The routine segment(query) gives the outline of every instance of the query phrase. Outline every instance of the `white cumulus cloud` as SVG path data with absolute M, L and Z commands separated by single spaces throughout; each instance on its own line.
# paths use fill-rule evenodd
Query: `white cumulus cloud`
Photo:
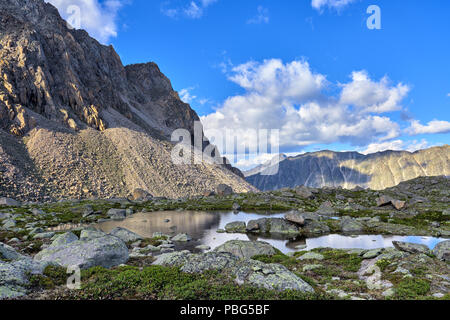
M 111 38 L 117 36 L 117 17 L 119 9 L 123 6 L 124 1 L 120 0 L 108 0 L 101 2 L 97 0 L 45 0 L 58 8 L 60 15 L 69 22 L 72 20 L 79 21 L 80 25 L 78 26 L 72 24 L 73 27 L 79 27 L 85 30 L 94 38 L 103 43 L 108 43 Z
M 425 125 L 423 125 L 417 120 L 412 120 L 409 128 L 406 129 L 406 132 L 411 135 L 428 134 L 450 133 L 450 122 L 446 121 L 434 120 L 429 122 Z
M 424 139 L 419 141 L 415 140 L 411 141 L 404 141 L 399 139 L 399 140 L 388 141 L 380 143 L 373 143 L 368 145 L 364 150 L 360 151 L 363 154 L 368 154 L 380 152 L 390 150 L 397 151 L 404 150 L 412 152 L 430 147 L 429 142 Z
M 386 77 L 379 81 L 371 80 L 365 72 L 354 73 L 354 75 L 365 75 L 363 78 L 354 76 L 349 83 L 341 85 L 342 91 L 339 97 L 328 96 L 323 93 L 330 84 L 324 75 L 313 72 L 306 61 L 294 61 L 285 63 L 277 59 L 270 59 L 259 63 L 252 61 L 233 68 L 229 79 L 245 89 L 245 94 L 229 97 L 212 113 L 201 118 L 207 135 L 209 130 L 232 130 L 238 138 L 238 145 L 255 146 L 258 142 L 254 133 L 256 129 L 279 129 L 280 148 L 285 150 L 314 144 L 349 143 L 356 146 L 364 146 L 375 142 L 379 143 L 397 138 L 401 131 L 398 124 L 382 113 L 398 108 L 403 92 L 400 85 L 390 87 Z M 362 96 L 369 97 L 370 103 L 362 103 Z M 221 149 L 220 140 L 217 144 Z M 359 94 L 358 87 L 363 92 Z M 362 81 L 366 85 L 359 85 Z
M 325 7 L 336 9 L 339 9 L 344 7 L 351 3 L 355 2 L 357 0 L 312 0 L 311 4 L 314 9 L 320 10 Z

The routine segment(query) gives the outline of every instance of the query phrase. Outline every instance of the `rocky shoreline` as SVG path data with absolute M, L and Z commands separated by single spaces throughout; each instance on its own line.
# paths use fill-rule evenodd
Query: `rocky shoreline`
M 258 193 L 234 194 L 228 187 L 201 197 L 176 199 L 154 198 L 147 194 L 142 199 L 69 200 L 52 203 L 20 203 L 12 199 L 0 198 L 0 299 L 284 299 L 448 299 L 450 290 L 450 241 L 444 239 L 450 236 L 449 179 L 444 177 L 416 179 L 385 191 L 300 188 Z M 307 252 L 299 247 L 298 251 L 284 254 L 264 241 L 228 241 L 211 250 L 207 245 L 198 246 L 194 251 L 183 250 L 181 244 L 194 240 L 187 234 L 169 235 L 157 232 L 150 238 L 145 238 L 124 228 L 115 228 L 108 234 L 96 229 L 95 225 L 104 221 L 120 221 L 139 212 L 155 212 L 164 210 L 181 211 L 187 210 L 284 211 L 284 218 L 266 217 L 246 222 L 238 221 L 227 224 L 222 232 L 261 235 L 270 238 L 313 237 L 326 234 L 351 234 L 429 235 L 443 238 L 433 249 L 424 245 L 394 241 L 394 248 L 354 249 L 317 248 Z M 81 268 L 81 290 L 66 289 L 67 269 L 70 265 Z

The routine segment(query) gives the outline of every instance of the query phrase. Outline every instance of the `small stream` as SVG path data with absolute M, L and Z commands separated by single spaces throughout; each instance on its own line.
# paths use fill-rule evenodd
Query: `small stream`
M 284 217 L 284 213 L 271 214 L 249 213 L 185 211 L 180 212 L 174 211 L 166 211 L 162 212 L 138 213 L 122 221 L 109 221 L 100 223 L 94 226 L 106 233 L 117 227 L 122 227 L 134 232 L 143 237 L 150 238 L 156 231 L 171 235 L 175 235 L 179 233 L 186 233 L 192 237 L 193 241 L 177 244 L 177 249 L 187 249 L 194 252 L 197 245 L 207 245 L 214 248 L 230 240 L 259 240 L 266 241 L 284 253 L 300 251 L 299 246 L 306 246 L 300 250 L 309 250 L 319 247 L 327 247 L 339 249 L 350 249 L 354 248 L 371 249 L 385 247 L 393 247 L 392 241 L 401 241 L 424 244 L 433 249 L 438 243 L 447 239 L 440 238 L 415 236 L 399 236 L 367 235 L 349 236 L 334 234 L 327 235 L 315 238 L 275 239 L 268 239 L 263 236 L 248 234 L 238 234 L 218 233 L 217 229 L 224 229 L 225 225 L 234 221 L 248 221 L 265 217 L 280 218 Z

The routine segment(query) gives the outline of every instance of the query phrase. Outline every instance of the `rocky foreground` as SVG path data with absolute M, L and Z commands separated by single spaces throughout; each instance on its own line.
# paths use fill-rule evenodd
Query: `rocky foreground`
M 0 223 L 0 299 L 312 299 L 448 299 L 450 290 L 449 268 L 450 252 L 450 236 L 449 179 L 444 177 L 418 178 L 383 191 L 331 189 L 314 189 L 302 187 L 269 192 L 236 194 L 228 187 L 223 185 L 201 197 L 175 199 L 155 198 L 139 189 L 130 199 L 84 200 L 68 200 L 55 203 L 20 203 L 10 198 L 0 198 Z M 440 237 L 444 240 L 431 250 L 424 245 L 395 241 L 394 247 L 368 250 L 358 248 L 342 250 L 330 248 L 319 248 L 307 251 L 299 247 L 297 252 L 285 255 L 266 242 L 256 241 L 229 241 L 211 250 L 208 246 L 200 246 L 191 251 L 183 250 L 182 244 L 195 239 L 186 234 L 167 234 L 157 233 L 147 239 L 128 230 L 117 228 L 107 234 L 95 228 L 96 223 L 113 220 L 121 220 L 140 212 L 151 212 L 165 210 L 209 210 L 277 211 L 286 212 L 283 219 L 267 217 L 247 222 L 237 221 L 228 224 L 221 232 L 254 234 L 274 238 L 312 237 L 332 233 L 353 235 L 364 234 L 423 235 Z M 81 269 L 81 290 L 69 290 L 66 286 L 68 276 L 67 267 L 76 266 Z

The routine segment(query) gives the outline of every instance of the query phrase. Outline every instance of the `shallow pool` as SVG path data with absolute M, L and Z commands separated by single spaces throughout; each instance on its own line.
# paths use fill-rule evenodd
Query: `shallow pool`
M 177 249 L 185 249 L 192 250 L 199 245 L 207 245 L 214 248 L 229 240 L 261 240 L 269 243 L 284 253 L 296 251 L 300 251 L 301 246 L 307 246 L 303 250 L 309 250 L 319 247 L 327 247 L 344 249 L 353 248 L 370 249 L 384 247 L 392 247 L 392 241 L 403 241 L 424 244 L 432 249 L 438 243 L 447 239 L 429 237 L 413 236 L 395 236 L 369 235 L 347 236 L 334 234 L 313 238 L 279 239 L 268 239 L 263 236 L 248 234 L 236 234 L 218 233 L 217 229 L 224 229 L 225 225 L 234 221 L 246 221 L 267 217 L 281 218 L 285 215 L 281 213 L 276 214 L 260 213 L 207 212 L 187 211 L 180 212 L 174 211 L 166 211 L 162 212 L 139 213 L 122 221 L 109 221 L 97 224 L 96 227 L 105 232 L 109 232 L 116 227 L 123 227 L 144 237 L 152 237 L 153 233 L 158 232 L 173 235 L 180 233 L 188 233 L 194 240 L 187 243 L 177 244 Z

